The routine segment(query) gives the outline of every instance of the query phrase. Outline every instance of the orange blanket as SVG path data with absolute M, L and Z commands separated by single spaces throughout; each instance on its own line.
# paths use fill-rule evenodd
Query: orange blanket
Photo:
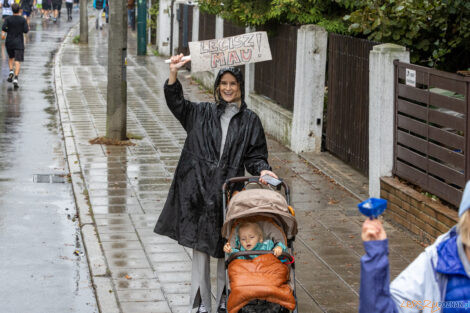
M 251 300 L 258 299 L 280 304 L 290 310 L 295 308 L 296 302 L 290 287 L 288 286 L 287 282 L 289 278 L 289 268 L 270 253 L 265 255 L 261 255 L 252 260 L 248 260 L 236 259 L 230 263 L 228 269 L 231 291 L 228 300 L 227 307 L 229 313 L 236 313 Z

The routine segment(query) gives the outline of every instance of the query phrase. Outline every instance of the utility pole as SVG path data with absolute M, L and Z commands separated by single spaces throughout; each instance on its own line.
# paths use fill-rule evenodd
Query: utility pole
M 117 0 L 109 6 L 110 10 L 110 26 L 108 34 L 108 74 L 107 97 L 107 112 L 106 137 L 113 140 L 126 140 L 127 122 L 127 86 L 126 69 L 127 63 L 126 59 L 127 55 L 127 0 Z
M 87 6 L 87 2 L 89 1 L 83 0 L 81 1 L 80 2 L 80 38 L 79 42 L 82 43 L 88 43 L 88 25 Z
M 137 17 L 138 15 L 137 30 L 137 44 L 138 42 L 137 53 L 139 55 L 146 55 L 146 48 L 147 44 L 146 40 L 147 20 L 147 5 L 146 0 L 138 0 L 138 12 Z

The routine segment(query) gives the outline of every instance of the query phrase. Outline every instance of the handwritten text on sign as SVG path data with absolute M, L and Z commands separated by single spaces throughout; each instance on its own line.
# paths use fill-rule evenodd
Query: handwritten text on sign
M 254 32 L 236 36 L 210 40 L 195 42 L 189 42 L 189 46 L 191 57 L 191 71 L 193 72 L 213 70 L 221 67 L 234 66 L 263 61 L 271 60 L 272 58 L 267 35 L 266 32 Z

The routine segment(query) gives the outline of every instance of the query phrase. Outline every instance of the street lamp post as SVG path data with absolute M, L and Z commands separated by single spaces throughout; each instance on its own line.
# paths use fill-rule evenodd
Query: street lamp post
M 139 55 L 146 55 L 147 37 L 146 39 L 147 21 L 147 5 L 146 0 L 138 0 L 138 12 L 137 17 L 138 15 L 137 30 L 137 42 L 138 40 L 137 53 Z

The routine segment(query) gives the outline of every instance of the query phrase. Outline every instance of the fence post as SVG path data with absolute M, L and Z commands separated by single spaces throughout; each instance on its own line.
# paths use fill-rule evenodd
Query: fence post
M 192 32 L 192 36 L 191 41 L 198 41 L 199 37 L 199 10 L 197 5 L 196 4 L 193 8 L 193 19 Z
M 223 38 L 224 26 L 224 20 L 222 17 L 218 16 L 216 16 L 215 29 L 215 39 L 218 39 Z
M 394 90 L 394 85 L 395 81 L 393 60 L 397 59 L 403 62 L 409 62 L 410 58 L 410 54 L 405 47 L 394 44 L 383 44 L 376 45 L 370 53 L 369 66 L 369 191 L 370 197 L 380 197 L 380 177 L 385 176 L 391 176 L 393 167 L 394 149 L 394 121 L 395 117 L 394 102 L 395 97 Z
M 327 48 L 327 40 L 328 34 L 325 29 L 316 25 L 304 25 L 298 29 L 297 38 L 296 67 L 294 102 L 291 139 L 291 149 L 297 153 L 311 151 L 320 152 L 321 146 L 322 127 L 324 96 L 325 79 Z
M 159 13 L 157 21 L 158 25 L 157 26 L 157 30 L 158 34 L 157 39 L 158 52 L 162 55 L 170 55 L 170 49 L 169 45 L 170 41 L 171 31 L 170 27 L 171 23 L 170 14 L 171 14 L 170 10 L 171 6 L 171 0 L 160 0 L 159 5 Z

